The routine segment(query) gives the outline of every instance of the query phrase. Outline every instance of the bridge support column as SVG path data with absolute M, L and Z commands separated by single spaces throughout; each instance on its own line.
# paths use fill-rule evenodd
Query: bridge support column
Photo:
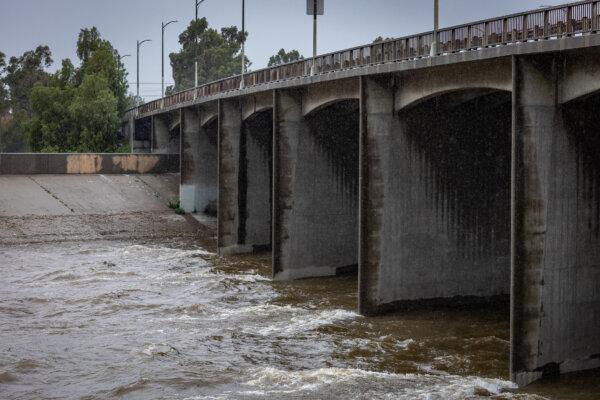
M 312 131 L 302 112 L 302 93 L 298 91 L 288 91 L 283 90 L 275 92 L 274 107 L 274 170 L 273 221 L 273 274 L 275 279 L 282 280 L 335 275 L 339 270 L 356 265 L 357 259 L 357 212 L 350 191 L 336 174 L 332 165 L 336 160 L 328 159 L 327 153 L 317 135 Z
M 147 153 L 151 152 L 151 147 L 152 127 L 153 123 L 152 121 L 152 117 L 148 118 L 140 119 L 134 121 L 134 127 L 132 133 L 132 147 L 131 149 L 132 153 Z
M 513 117 L 512 261 L 511 340 L 511 376 L 518 384 L 525 385 L 545 374 L 552 374 L 600 366 L 600 238 L 598 232 L 599 222 L 593 211 L 598 208 L 599 197 L 590 195 L 591 188 L 597 183 L 597 169 L 590 177 L 590 163 L 586 163 L 576 136 L 571 133 L 558 100 L 562 65 L 557 56 L 515 57 L 513 69 L 514 80 Z
M 362 313 L 370 315 L 405 307 L 456 304 L 464 302 L 485 301 L 500 295 L 508 295 L 510 275 L 509 264 L 510 110 L 508 105 L 503 129 L 486 131 L 503 125 L 495 120 L 490 121 L 473 111 L 470 117 L 461 116 L 455 108 L 449 111 L 428 104 L 395 114 L 394 101 L 402 87 L 396 87 L 392 78 L 363 78 L 361 98 L 361 133 L 359 297 L 359 308 Z
M 198 194 L 200 187 L 200 165 L 201 149 L 200 142 L 201 138 L 198 108 L 184 108 L 181 112 L 181 142 L 180 163 L 181 167 L 180 172 L 180 207 L 188 213 L 194 213 L 199 211 L 198 204 Z
M 270 249 L 271 245 L 272 177 L 273 122 L 272 117 L 272 109 L 264 112 L 258 113 L 246 120 L 243 125 L 240 147 L 240 225 L 239 233 L 240 241 L 256 250 L 261 249 Z
M 152 116 L 152 133 L 151 144 L 152 148 L 151 153 L 166 153 L 168 148 L 170 135 L 169 131 L 169 127 L 167 121 L 165 121 L 164 117 L 158 115 Z
M 219 143 L 219 178 L 218 221 L 218 245 L 220 254 L 234 254 L 252 252 L 251 248 L 243 245 L 239 234 L 240 228 L 240 149 L 242 129 L 242 106 L 238 99 L 226 99 L 219 101 L 218 121 Z

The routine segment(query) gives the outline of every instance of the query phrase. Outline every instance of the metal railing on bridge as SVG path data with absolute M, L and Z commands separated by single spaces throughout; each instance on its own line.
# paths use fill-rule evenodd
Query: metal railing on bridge
M 576 2 L 575 3 L 524 12 L 442 29 L 438 33 L 438 43 L 439 55 L 476 50 L 483 48 L 524 42 L 595 33 L 600 29 L 600 0 Z M 374 43 L 318 56 L 315 61 L 317 74 L 378 64 L 403 61 L 430 56 L 434 33 L 427 32 L 421 34 Z M 240 89 L 241 76 L 237 75 L 177 93 L 139 106 L 136 114 L 142 115 L 190 102 L 205 97 Z M 312 59 L 304 59 L 298 61 L 250 72 L 244 75 L 244 87 L 248 87 L 311 75 Z

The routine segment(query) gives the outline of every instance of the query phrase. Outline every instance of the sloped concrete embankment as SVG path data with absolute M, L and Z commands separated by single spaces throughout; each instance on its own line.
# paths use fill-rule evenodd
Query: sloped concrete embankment
M 178 198 L 179 174 L 166 174 L 154 175 L 0 175 L 0 245 L 88 240 L 108 240 L 194 237 L 199 234 L 200 225 L 189 223 L 185 217 L 177 215 L 167 205 Z

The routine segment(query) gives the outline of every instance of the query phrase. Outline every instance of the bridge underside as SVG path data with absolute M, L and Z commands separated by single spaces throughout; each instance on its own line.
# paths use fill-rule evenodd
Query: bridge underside
M 260 98 L 223 96 L 220 100 L 182 111 L 182 204 L 187 211 L 205 212 L 208 204 L 218 199 L 218 237 L 221 254 L 273 249 L 273 277 L 280 280 L 326 276 L 359 265 L 359 311 L 369 315 L 405 307 L 447 305 L 511 298 L 511 374 L 516 383 L 526 384 L 546 374 L 600 367 L 600 160 L 600 120 L 596 115 L 600 105 L 598 74 L 600 63 L 597 48 L 541 55 L 524 55 L 417 70 L 342 80 L 339 99 L 332 101 L 335 84 L 278 89 L 262 93 Z M 212 123 L 201 111 L 204 107 L 216 116 Z M 493 64 L 492 74 L 481 73 L 481 66 Z
M 388 309 L 483 299 L 510 293 L 510 172 L 511 138 L 511 95 L 505 92 L 469 91 L 441 95 L 402 111 L 397 116 L 388 114 L 395 92 L 381 86 L 381 82 L 367 78 L 364 83 L 364 115 L 366 128 L 364 134 L 363 180 L 370 186 L 363 186 L 367 213 L 377 213 L 377 219 L 365 214 L 361 242 L 363 249 L 361 283 L 362 287 L 360 308 L 364 313 L 374 314 Z
M 281 91 L 276 94 L 276 114 L 275 209 L 273 274 L 275 279 L 281 280 L 333 275 L 358 268 L 358 154 L 359 117 L 357 100 L 344 100 L 314 111 L 305 117 L 302 112 L 303 96 L 297 92 Z

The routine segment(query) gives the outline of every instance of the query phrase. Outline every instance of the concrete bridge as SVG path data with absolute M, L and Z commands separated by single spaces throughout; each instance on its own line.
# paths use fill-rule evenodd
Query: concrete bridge
M 181 143 L 181 203 L 188 212 L 218 212 L 218 246 L 222 254 L 272 249 L 274 278 L 281 280 L 325 276 L 358 266 L 360 309 L 366 316 L 409 306 L 471 301 L 511 295 L 511 377 L 522 386 L 546 374 L 600 367 L 600 118 L 600 13 L 598 0 L 581 2 L 492 19 L 440 30 L 437 56 L 429 57 L 434 34 L 430 32 L 319 56 L 316 60 L 316 75 L 310 75 L 312 60 L 304 60 L 215 82 L 146 104 L 130 112 L 127 124 L 138 150 L 173 153 Z

